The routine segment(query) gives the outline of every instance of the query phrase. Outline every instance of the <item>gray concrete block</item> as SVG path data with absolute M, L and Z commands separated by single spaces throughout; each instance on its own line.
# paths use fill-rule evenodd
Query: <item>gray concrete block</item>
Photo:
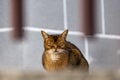
M 24 41 L 23 48 L 24 49 L 23 56 L 24 56 L 23 61 L 24 64 L 23 65 L 25 69 L 38 69 L 43 70 L 42 61 L 42 56 L 44 49 L 43 40 L 41 35 L 40 32 L 34 32 L 36 33 L 31 32 L 27 32 L 26 35 L 26 40 Z
M 82 13 L 81 15 L 82 11 L 81 13 L 82 9 L 82 4 L 80 0 L 67 0 L 67 11 L 68 15 L 67 13 L 68 20 L 67 18 L 68 22 L 68 29 L 72 30 L 73 31 L 81 31 L 82 33 L 83 29 L 82 31 L 83 27 L 81 21 L 82 23 Z M 102 31 L 102 25 L 101 18 L 102 20 L 101 11 L 101 1 L 100 0 L 96 0 L 95 3 L 95 8 L 94 6 L 95 13 L 94 11 L 95 16 L 94 14 L 95 20 L 95 30 L 96 28 L 95 33 L 101 33 Z
M 57 29 L 64 29 L 63 16 L 63 6 L 62 2 L 63 4 L 62 0 L 49 0 L 51 1 L 45 0 L 26 0 L 25 3 L 26 6 L 25 7 L 26 12 L 25 10 L 26 15 L 25 13 L 26 21 L 26 26 L 33 26 L 38 28 L 42 28 Z
M 10 4 L 9 6 L 9 0 L 0 0 L 0 28 L 5 28 L 10 26 L 10 21 L 9 23 L 10 17 L 10 13 L 9 15 L 10 11 L 9 13 Z
M 103 27 L 102 23 L 103 25 L 102 18 L 102 5 L 101 0 L 95 0 L 95 4 L 94 7 L 95 5 L 94 10 L 94 17 L 95 21 L 94 19 L 95 24 L 94 22 L 95 28 L 95 33 L 102 33 L 102 25 Z
M 108 34 L 112 34 L 119 35 L 120 34 L 120 30 L 119 32 L 120 28 L 120 7 L 119 9 L 120 4 L 119 6 L 120 0 L 106 0 L 104 1 L 105 5 L 105 25 L 106 33 Z
M 120 41 L 119 40 L 105 39 L 97 39 L 93 41 L 89 41 L 89 54 L 93 59 L 92 63 L 90 64 L 93 66 L 91 66 L 93 70 L 93 67 L 96 68 L 111 69 L 115 69 L 119 68 L 120 64 L 119 62 L 120 60 L 120 51 L 119 47 L 120 47 L 119 45 Z
M 79 8 L 80 4 L 79 6 L 79 0 L 67 0 L 67 14 L 68 20 L 67 18 L 68 24 L 68 29 L 72 30 L 73 31 L 82 31 L 82 26 L 81 28 L 80 23 L 81 25 L 80 20 L 81 17 L 79 13 Z
M 3 68 L 7 67 L 7 68 L 11 67 L 22 68 L 23 62 L 23 58 L 22 53 L 23 55 L 23 49 L 21 43 L 16 42 L 12 41 L 12 39 L 9 34 L 10 33 L 5 32 L 7 33 L 0 33 L 0 68 Z

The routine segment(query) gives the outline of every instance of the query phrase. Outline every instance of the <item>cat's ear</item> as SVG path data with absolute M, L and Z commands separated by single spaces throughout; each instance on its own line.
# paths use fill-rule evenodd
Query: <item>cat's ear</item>
M 68 33 L 68 29 L 66 30 L 61 34 L 63 38 L 67 39 L 66 38 Z
M 44 39 L 45 37 L 45 39 L 48 38 L 48 35 L 45 31 L 41 31 L 41 33 Z

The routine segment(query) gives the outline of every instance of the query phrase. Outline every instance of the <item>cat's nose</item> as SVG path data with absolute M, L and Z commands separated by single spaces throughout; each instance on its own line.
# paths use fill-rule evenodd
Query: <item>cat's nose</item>
M 55 49 L 57 49 L 57 45 L 54 45 Z
M 57 52 L 57 45 L 54 45 L 55 49 L 55 52 Z
M 54 52 L 57 52 L 57 49 L 55 49 Z

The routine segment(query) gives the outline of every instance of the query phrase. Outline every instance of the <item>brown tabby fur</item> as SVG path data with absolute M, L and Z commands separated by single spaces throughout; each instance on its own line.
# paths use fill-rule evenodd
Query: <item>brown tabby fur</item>
M 41 33 L 44 39 L 44 46 L 45 50 L 42 57 L 42 61 L 43 65 L 46 70 L 51 72 L 52 71 L 59 71 L 70 70 L 74 70 L 89 71 L 89 65 L 87 61 L 84 57 L 80 50 L 73 44 L 67 41 L 66 40 L 67 35 L 68 31 L 69 30 L 65 30 L 62 34 L 56 35 L 50 35 L 43 31 L 41 31 Z

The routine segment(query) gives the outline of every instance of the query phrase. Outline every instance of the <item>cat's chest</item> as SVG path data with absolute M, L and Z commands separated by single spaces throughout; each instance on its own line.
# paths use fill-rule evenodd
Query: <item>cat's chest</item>
M 54 62 L 59 61 L 61 61 L 68 58 L 68 51 L 63 49 L 59 49 L 56 51 L 52 50 L 54 49 L 49 49 L 51 50 L 46 51 L 46 56 L 49 60 L 50 61 Z

